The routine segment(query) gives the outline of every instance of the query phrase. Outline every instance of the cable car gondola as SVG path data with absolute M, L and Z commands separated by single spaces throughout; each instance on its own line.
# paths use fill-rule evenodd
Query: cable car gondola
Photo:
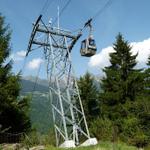
M 97 49 L 95 41 L 92 35 L 92 27 L 91 23 L 92 19 L 88 20 L 84 27 L 88 26 L 90 29 L 88 38 L 82 41 L 81 44 L 80 52 L 81 56 L 90 57 L 96 54 Z
M 96 41 L 92 38 L 90 37 L 86 39 L 81 42 L 81 47 L 80 52 L 82 57 L 83 56 L 90 57 L 96 54 L 96 50 L 97 50 L 95 42 Z

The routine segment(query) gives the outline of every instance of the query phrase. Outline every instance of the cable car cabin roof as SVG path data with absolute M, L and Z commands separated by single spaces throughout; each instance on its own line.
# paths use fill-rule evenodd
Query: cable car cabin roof
M 94 55 L 95 55 L 97 48 L 96 47 L 95 40 L 90 38 L 86 39 L 81 42 L 81 49 L 80 50 L 81 56 L 90 57 Z

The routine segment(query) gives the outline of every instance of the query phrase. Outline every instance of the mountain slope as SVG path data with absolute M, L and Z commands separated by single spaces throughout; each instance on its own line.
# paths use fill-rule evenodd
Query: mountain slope
M 43 85 L 38 83 L 40 82 L 35 83 L 35 81 L 31 81 L 26 79 L 22 79 L 21 82 L 21 93 L 27 93 L 35 91 L 42 92 L 48 92 L 48 85 Z
M 39 132 L 43 133 L 47 133 L 49 129 L 53 126 L 52 117 L 51 107 L 50 100 L 48 96 L 48 81 L 43 79 L 38 78 L 37 82 L 35 85 L 36 78 L 32 76 L 27 76 L 29 77 L 23 77 L 23 79 L 21 81 L 21 95 L 30 95 L 28 94 L 32 93 L 31 107 L 31 111 L 30 114 L 31 120 L 33 127 L 35 127 Z M 94 83 L 97 87 L 98 88 L 100 89 L 99 83 L 99 79 L 97 78 L 95 78 Z M 64 84 L 64 83 L 62 80 L 61 85 L 62 88 Z
M 48 82 L 45 80 L 38 79 L 36 85 L 35 82 L 35 77 L 24 77 L 21 81 L 21 90 L 20 95 L 25 96 L 32 94 L 32 99 L 30 103 L 30 115 L 31 121 L 33 128 L 34 128 L 41 133 L 45 133 L 44 134 L 48 132 L 52 126 L 52 115 L 50 101 L 48 97 Z

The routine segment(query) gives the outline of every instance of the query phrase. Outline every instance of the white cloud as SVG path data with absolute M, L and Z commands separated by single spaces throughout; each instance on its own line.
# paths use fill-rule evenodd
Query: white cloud
M 43 60 L 40 58 L 34 58 L 36 59 L 32 59 L 27 65 L 28 68 L 34 70 L 34 69 L 38 69 L 41 63 L 43 63 Z
M 130 45 L 132 46 L 132 50 L 133 54 L 136 54 L 138 51 L 137 62 L 138 62 L 137 65 L 138 68 L 145 67 L 146 65 L 147 60 L 149 55 L 150 55 L 150 38 L 147 39 L 141 42 L 132 42 Z M 100 53 L 97 54 L 92 57 L 91 58 L 89 62 L 89 66 L 95 68 L 93 67 L 103 68 L 110 65 L 109 58 L 109 53 L 113 52 L 113 48 L 110 46 L 106 48 L 103 48 Z
M 137 60 L 138 62 L 137 66 L 140 67 L 144 67 L 146 65 L 148 58 L 148 57 L 150 54 L 150 38 L 148 39 L 147 39 L 141 42 L 135 42 L 131 43 L 132 49 L 133 54 L 136 54 L 138 52 Z
M 23 51 L 19 51 L 15 54 L 20 57 L 25 57 L 26 55 L 26 51 L 22 50 Z
M 109 65 L 110 64 L 109 59 L 109 53 L 112 52 L 113 52 L 113 48 L 109 46 L 109 47 L 102 49 L 101 52 L 91 57 L 90 61 L 89 62 L 89 66 L 94 67 L 98 67 L 102 68 Z
M 20 51 L 17 51 L 17 52 L 10 55 L 10 59 L 11 59 L 16 62 L 21 61 L 23 60 L 26 54 L 26 51 L 22 51 L 24 50 Z

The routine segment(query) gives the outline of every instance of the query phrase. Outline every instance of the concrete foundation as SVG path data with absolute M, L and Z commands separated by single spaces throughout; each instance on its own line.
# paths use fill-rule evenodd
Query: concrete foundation
M 88 139 L 83 143 L 79 146 L 87 146 L 96 145 L 98 142 L 96 138 L 90 138 Z
M 61 148 L 72 148 L 76 147 L 75 144 L 76 143 L 72 140 L 68 140 L 66 141 L 59 146 Z

